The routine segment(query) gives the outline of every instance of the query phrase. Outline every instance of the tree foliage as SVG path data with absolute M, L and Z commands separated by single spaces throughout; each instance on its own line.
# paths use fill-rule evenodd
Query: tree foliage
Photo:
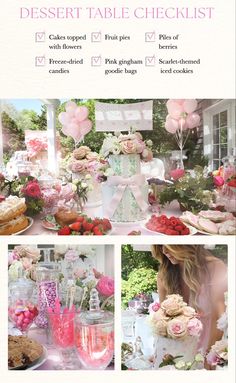
M 137 251 L 133 250 L 133 246 L 128 244 L 122 246 L 122 279 L 128 280 L 127 279 L 129 278 L 129 274 L 131 273 L 133 269 L 144 268 L 149 268 L 157 271 L 159 266 L 158 261 L 153 258 L 151 254 L 151 252 L 145 251 Z
M 129 275 L 128 280 L 122 280 L 122 303 L 123 307 L 127 306 L 129 301 L 133 299 L 137 294 L 142 293 L 151 294 L 152 292 L 157 290 L 157 272 L 149 268 L 143 267 L 138 269 L 134 269 Z

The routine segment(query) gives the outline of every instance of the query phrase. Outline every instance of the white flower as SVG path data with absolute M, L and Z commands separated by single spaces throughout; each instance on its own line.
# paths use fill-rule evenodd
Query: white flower
M 21 262 L 16 260 L 12 264 L 9 268 L 8 272 L 9 278 L 9 280 L 13 280 L 11 281 L 17 280 L 19 276 L 19 272 L 23 269 L 23 266 Z
M 184 361 L 182 360 L 181 360 L 177 362 L 176 363 L 175 365 L 176 369 L 180 370 L 184 370 L 186 366 Z
M 79 179 L 74 179 L 72 182 L 72 189 L 74 192 L 73 188 L 73 185 L 77 185 L 79 183 Z
M 88 185 L 86 184 L 88 183 L 82 182 L 81 183 L 81 187 L 82 189 L 86 189 Z
M 204 358 L 202 354 L 201 353 L 197 353 L 195 356 L 194 360 L 198 363 L 200 363 L 204 362 Z
M 86 180 L 90 180 L 92 178 L 90 174 L 86 174 L 85 178 Z
M 146 145 L 150 147 L 154 146 L 153 145 L 152 139 L 151 141 L 150 139 L 146 141 Z
M 110 137 L 109 135 L 104 139 L 101 150 L 101 154 L 105 156 L 105 157 L 109 155 L 109 154 L 113 152 L 114 147 L 120 146 L 119 145 L 119 141 L 117 137 L 112 135 Z

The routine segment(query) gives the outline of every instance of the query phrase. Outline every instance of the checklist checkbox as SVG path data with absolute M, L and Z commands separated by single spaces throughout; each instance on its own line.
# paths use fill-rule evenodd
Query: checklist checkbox
M 102 38 L 102 36 L 101 32 L 92 32 L 91 35 L 91 42 L 101 42 Z
M 145 66 L 155 66 L 155 61 L 156 63 L 155 56 L 155 55 L 151 56 L 146 56 L 145 59 Z
M 99 56 L 92 56 L 91 59 L 91 66 L 101 66 L 101 55 Z
M 35 35 L 35 42 L 45 42 L 45 38 L 46 36 L 45 32 L 36 32 Z
M 145 42 L 155 42 L 156 40 L 156 35 L 155 31 L 151 32 L 146 32 L 145 35 Z
M 40 67 L 41 67 L 45 66 L 46 62 L 45 56 L 36 56 L 35 59 L 35 66 Z

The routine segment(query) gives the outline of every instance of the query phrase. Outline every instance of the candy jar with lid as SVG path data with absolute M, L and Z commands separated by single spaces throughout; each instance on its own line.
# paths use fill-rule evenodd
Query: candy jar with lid
M 100 309 L 100 304 L 97 290 L 93 288 L 90 294 L 90 302 L 89 300 L 90 310 L 77 315 L 75 321 L 75 343 L 80 361 L 85 369 L 97 370 L 106 368 L 112 360 L 114 351 L 114 317 L 112 313 Z
M 36 268 L 37 297 L 38 295 L 38 307 L 39 313 L 37 318 L 35 322 L 38 327 L 47 329 L 48 325 L 47 311 L 49 307 L 54 309 L 56 299 L 58 296 L 59 272 L 57 268 L 55 268 L 53 264 L 43 264 Z
M 27 335 L 28 331 L 35 319 L 38 315 L 38 309 L 33 297 L 34 290 L 35 286 L 34 282 L 28 279 L 21 277 L 16 281 L 10 283 L 9 288 L 9 306 L 8 311 L 9 317 L 11 321 L 17 329 L 21 331 L 22 335 Z

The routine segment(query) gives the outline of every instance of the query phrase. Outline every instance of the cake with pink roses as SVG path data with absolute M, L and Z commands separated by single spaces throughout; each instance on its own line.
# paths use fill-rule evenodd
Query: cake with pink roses
M 102 155 L 107 158 L 110 166 L 106 182 L 104 182 L 102 189 L 102 193 L 104 212 L 104 216 L 115 222 L 133 222 L 140 221 L 146 218 L 146 213 L 148 205 L 148 185 L 144 176 L 141 172 L 141 161 L 147 162 L 152 160 L 153 156 L 148 143 L 143 140 L 142 135 L 138 132 L 125 134 L 108 134 L 104 140 L 101 150 Z
M 153 332 L 155 341 L 154 350 L 155 348 L 154 355 L 155 360 L 153 368 L 158 369 L 163 360 L 163 357 L 168 354 L 175 358 L 178 356 L 185 362 L 192 362 L 198 351 L 198 346 L 199 338 L 203 328 L 202 323 L 198 318 L 196 310 L 185 303 L 180 295 L 176 294 L 166 296 L 168 297 L 159 305 L 153 305 L 153 308 L 150 314 L 150 322 Z

